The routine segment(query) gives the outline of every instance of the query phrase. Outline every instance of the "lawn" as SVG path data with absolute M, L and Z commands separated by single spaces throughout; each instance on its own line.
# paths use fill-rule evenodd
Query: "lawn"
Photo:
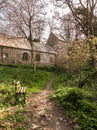
M 45 86 L 48 81 L 49 79 L 50 81 L 51 75 L 53 73 L 49 72 L 48 72 L 44 70 L 40 70 L 38 69 L 35 73 L 32 67 L 22 66 L 7 66 L 1 65 L 0 68 L 0 110 L 1 110 L 7 107 L 14 106 L 15 102 L 15 97 L 14 99 L 15 91 L 15 86 L 13 84 L 13 80 L 20 81 L 22 87 L 27 87 L 26 97 L 28 97 L 33 93 L 41 91 Z

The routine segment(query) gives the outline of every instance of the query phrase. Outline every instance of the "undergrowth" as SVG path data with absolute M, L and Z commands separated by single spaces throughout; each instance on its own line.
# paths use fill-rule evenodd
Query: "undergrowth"
M 14 105 L 15 101 L 15 86 L 13 84 L 13 80 L 20 81 L 22 87 L 27 87 L 26 97 L 29 97 L 34 91 L 34 93 L 37 92 L 41 91 L 45 86 L 45 85 L 48 81 L 49 79 L 50 81 L 51 75 L 53 73 L 42 70 L 37 70 L 35 73 L 34 70 L 30 67 L 26 68 L 28 67 L 16 66 L 18 67 L 14 66 L 2 66 L 4 65 L 0 66 L 0 109 L 3 109 Z
M 32 111 L 27 110 L 27 107 L 25 110 L 25 104 L 22 104 L 22 96 L 20 97 L 18 103 L 17 101 L 17 106 L 15 106 L 15 87 L 13 84 L 13 80 L 18 81 L 20 81 L 21 87 L 25 87 L 25 85 L 27 89 L 26 94 L 26 101 L 33 93 L 40 92 L 45 87 L 47 82 L 51 79 L 52 74 L 52 70 L 53 68 L 49 69 L 51 68 L 45 67 L 44 69 L 41 67 L 38 68 L 36 72 L 35 73 L 32 66 L 20 65 L 0 65 L 0 129 L 4 129 L 9 130 L 13 129 L 18 130 L 25 130 L 29 129 L 32 124 L 31 119 L 32 121 L 33 115 L 34 114 L 30 112 Z M 16 110 L 14 109 L 15 107 L 16 109 Z M 49 70 L 51 71 L 48 71 Z M 19 108 L 16 108 L 17 107 Z M 21 108 L 23 109 L 20 109 Z
M 14 129 L 15 130 L 26 130 L 32 125 L 31 120 L 32 116 L 33 117 L 30 111 L 28 110 L 26 109 L 28 108 L 24 109 L 19 110 L 19 109 L 15 112 L 12 114 L 8 114 L 7 112 L 7 115 L 4 119 L 0 120 L 0 128 L 8 130 Z
M 80 88 L 78 88 L 79 78 L 78 74 L 70 75 L 66 72 L 55 72 L 56 76 L 54 83 L 54 87 L 56 91 L 55 92 L 53 95 L 53 99 L 57 100 L 58 104 L 62 107 L 63 107 L 64 111 L 67 116 L 68 120 L 73 124 L 78 124 L 76 128 L 75 126 L 75 130 L 97 130 L 97 98 L 96 87 L 94 83 L 95 83 L 93 77 L 88 81 L 82 89 Z M 84 73 L 82 74 L 83 78 L 85 76 L 84 72 L 81 73 Z

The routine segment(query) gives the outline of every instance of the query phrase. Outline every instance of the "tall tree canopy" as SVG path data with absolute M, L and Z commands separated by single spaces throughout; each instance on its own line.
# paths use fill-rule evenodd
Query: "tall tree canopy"
M 60 6 L 67 5 L 71 11 L 73 15 L 73 17 L 74 17 L 76 21 L 78 26 L 82 29 L 83 33 L 87 36 L 88 35 L 94 35 L 93 25 L 94 17 L 94 12 L 96 8 L 97 2 L 97 0 L 76 0 L 78 1 L 72 0 L 55 0 L 56 2 L 56 6 Z M 84 13 L 84 15 L 80 14 L 82 15 L 79 14 L 81 10 L 82 8 L 82 12 L 80 13 Z M 85 28 L 84 23 L 86 23 L 87 27 L 88 28 Z M 84 20 L 82 16 L 85 16 L 85 18 Z
M 7 22 L 7 24 L 8 30 L 9 28 L 11 32 L 15 34 L 27 38 L 27 41 L 28 39 L 30 43 L 32 43 L 33 37 L 33 36 L 35 37 L 41 35 L 42 29 L 43 31 L 44 21 L 44 10 L 43 12 L 44 8 L 44 3 L 42 1 L 34 0 L 7 0 L 6 3 L 6 8 L 3 10 L 4 12 L 3 18 L 4 16 Z

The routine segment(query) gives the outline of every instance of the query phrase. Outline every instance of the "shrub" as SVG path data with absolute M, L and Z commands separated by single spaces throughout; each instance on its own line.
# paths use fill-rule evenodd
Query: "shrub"
M 91 116 L 87 115 L 84 113 L 81 115 L 80 116 L 80 117 L 78 121 L 79 124 L 81 128 L 81 130 L 97 130 L 97 118 L 95 118 Z
M 76 105 L 77 104 L 79 100 L 85 99 L 86 97 L 85 93 L 80 89 L 74 88 L 72 88 L 65 97 L 65 101 L 67 101 L 73 104 L 74 105 Z
M 65 87 L 67 88 L 62 88 L 62 85 L 61 88 L 56 91 L 53 96 L 53 98 L 58 100 L 61 106 L 65 109 L 68 119 L 76 120 L 76 121 L 79 125 L 79 129 L 77 130 L 96 130 L 97 128 L 97 108 L 96 103 L 92 102 L 89 102 L 88 97 L 89 99 L 89 95 L 91 98 L 91 95 L 87 90 L 78 88 L 71 88 Z
M 53 96 L 54 98 L 58 98 L 60 101 L 65 102 L 67 101 L 68 102 L 72 103 L 74 105 L 79 101 L 77 100 L 81 100 L 86 98 L 85 92 L 78 88 L 73 87 L 75 88 L 66 87 L 64 88 L 61 87 L 61 88 L 57 90 Z
M 95 103 L 87 101 L 88 100 L 79 100 L 77 104 L 76 105 L 77 109 L 78 109 L 84 112 L 85 113 L 90 115 L 93 114 L 92 112 L 97 110 L 97 107 Z M 96 113 L 95 112 L 95 114 L 96 114 Z

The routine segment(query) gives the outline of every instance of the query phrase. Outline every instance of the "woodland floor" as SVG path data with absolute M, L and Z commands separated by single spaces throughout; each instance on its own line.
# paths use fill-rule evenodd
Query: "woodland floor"
M 28 108 L 31 113 L 29 114 L 32 114 L 32 124 L 28 130 L 71 130 L 73 129 L 70 124 L 66 119 L 66 117 L 65 117 L 63 112 L 60 108 L 56 106 L 55 102 L 51 99 L 51 95 L 52 95 L 54 91 L 52 87 L 52 86 L 54 79 L 54 75 L 51 80 L 47 83 L 46 88 L 39 93 L 32 96 L 31 97 L 27 102 L 27 110 Z

